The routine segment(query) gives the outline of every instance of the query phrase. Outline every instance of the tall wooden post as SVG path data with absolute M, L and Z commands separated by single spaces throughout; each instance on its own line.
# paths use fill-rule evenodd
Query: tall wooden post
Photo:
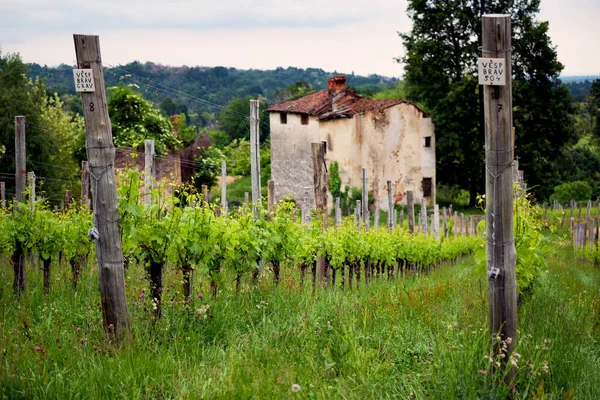
M 68 210 L 71 204 L 72 200 L 72 194 L 71 190 L 66 190 L 65 193 L 65 197 L 64 201 L 65 205 L 65 210 Z
M 483 39 L 483 57 L 502 58 L 504 62 L 506 80 L 504 86 L 483 85 L 484 101 L 486 164 L 486 215 L 488 288 L 490 321 L 490 333 L 493 339 L 498 333 L 507 346 L 506 363 L 514 349 L 517 339 L 516 251 L 514 241 L 512 179 L 511 168 L 514 156 L 514 142 L 511 131 L 512 123 L 512 107 L 511 20 L 509 15 L 483 15 L 482 31 Z M 508 383 L 513 383 L 516 371 L 511 367 L 507 376 Z M 502 346 L 494 340 L 494 350 L 496 355 L 500 355 Z
M 16 182 L 15 193 L 15 211 L 18 210 L 17 203 L 24 201 L 24 194 L 26 186 L 26 162 L 25 139 L 26 135 L 25 120 L 25 116 L 15 116 L 15 178 Z M 21 294 L 25 293 L 26 289 L 26 270 L 25 265 L 23 244 L 18 239 L 15 250 L 11 258 L 14 274 L 13 289 L 17 297 Z
M 228 207 L 226 191 L 227 185 L 227 170 L 226 161 L 222 161 L 221 166 L 221 212 L 223 213 L 227 212 L 227 207 Z
M 257 207 L 261 202 L 260 164 L 259 143 L 259 138 L 260 134 L 259 127 L 259 100 L 250 100 L 250 147 L 251 169 L 252 195 L 253 210 L 257 215 Z
M 414 200 L 413 191 L 407 191 L 407 203 L 408 211 L 407 209 L 408 215 L 407 217 L 408 221 L 408 225 L 409 233 L 412 234 L 414 233 L 415 224 L 414 217 L 415 219 L 414 208 Z
M 387 225 L 388 231 L 391 231 L 393 226 L 394 218 L 394 206 L 393 195 L 392 182 L 388 180 L 387 182 L 388 202 L 388 212 Z
M 35 172 L 28 172 L 27 175 L 27 180 L 29 188 L 29 206 L 31 212 L 35 211 L 36 191 L 36 177 Z
M 458 220 L 458 212 L 456 211 L 454 211 L 453 227 L 454 229 L 454 237 L 457 237 L 458 235 L 458 227 L 459 229 Z
M 82 101 L 85 126 L 87 156 L 90 170 L 92 199 L 94 212 L 94 224 L 97 231 L 96 250 L 104 329 L 121 337 L 129 328 L 129 316 L 126 299 L 121 236 L 118 221 L 119 215 L 115 176 L 113 167 L 115 154 L 112 137 L 111 126 L 106 103 L 106 96 L 100 50 L 99 37 L 88 35 L 74 35 L 74 40 L 78 69 L 92 69 L 95 92 L 82 92 Z
M 244 192 L 244 205 L 247 206 L 249 202 L 249 194 L 248 192 Z
M 145 156 L 145 165 L 144 182 L 144 204 L 148 205 L 152 204 L 152 193 L 151 193 L 155 186 L 156 177 L 155 176 L 155 164 L 154 166 L 155 147 L 154 140 L 145 140 L 145 150 L 144 154 Z
M 421 211 L 423 227 L 422 229 L 423 233 L 427 235 L 429 226 L 428 222 L 427 213 L 426 199 L 422 198 L 421 201 Z
M 338 197 L 336 197 L 335 202 L 335 225 L 337 226 L 341 224 L 342 219 L 342 215 L 340 205 L 340 198 Z
M 448 238 L 448 234 L 447 215 L 447 211 L 446 207 L 443 207 L 442 211 L 443 225 L 443 229 L 444 237 Z
M 316 143 L 311 143 L 312 156 L 314 176 L 314 183 L 316 214 L 323 219 L 323 228 L 328 229 L 327 194 L 329 181 L 325 161 L 325 145 L 321 142 Z M 325 274 L 325 261 L 323 257 L 319 257 L 318 264 L 318 275 L 322 280 L 326 279 Z
M 5 182 L 0 182 L 0 206 L 2 209 L 6 209 L 6 205 L 5 188 Z
M 89 170 L 88 161 L 82 161 L 81 181 L 81 185 L 82 203 L 85 209 L 90 210 L 90 177 Z
M 440 218 L 439 211 L 439 205 L 435 203 L 434 208 L 433 218 L 432 225 L 432 229 L 434 234 L 437 240 L 441 239 L 440 238 L 440 229 L 439 216 Z
M 274 203 L 275 205 L 274 196 L 275 196 L 274 191 L 274 181 L 269 179 L 268 184 L 268 211 L 269 215 L 273 214 L 275 208 Z
M 370 220 L 368 204 L 368 180 L 366 168 L 362 168 L 362 216 L 365 227 L 365 231 L 369 229 Z

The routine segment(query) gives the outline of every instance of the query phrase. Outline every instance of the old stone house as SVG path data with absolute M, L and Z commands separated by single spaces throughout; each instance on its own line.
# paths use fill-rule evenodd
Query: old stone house
M 274 105 L 268 109 L 270 113 L 272 178 L 275 182 L 275 199 L 290 195 L 300 201 L 307 186 L 310 198 L 314 198 L 311 142 L 324 142 L 326 146 L 326 163 L 338 162 L 343 186 L 362 187 L 362 167 L 367 169 L 369 187 L 382 210 L 388 210 L 387 191 L 387 180 L 392 181 L 395 203 L 405 203 L 406 191 L 412 190 L 416 200 L 426 197 L 428 206 L 435 202 L 436 169 L 434 123 L 430 117 L 414 104 L 405 100 L 378 100 L 361 97 L 346 87 L 346 76 L 333 76 L 328 83 L 328 88 L 298 99 Z

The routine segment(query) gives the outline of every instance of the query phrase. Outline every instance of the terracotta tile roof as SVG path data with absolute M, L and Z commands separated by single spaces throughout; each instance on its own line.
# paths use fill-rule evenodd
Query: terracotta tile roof
M 425 114 L 425 113 L 412 103 L 405 100 L 396 99 L 390 100 L 379 100 L 361 97 L 348 89 L 344 89 L 340 91 L 325 89 L 295 100 L 285 102 L 271 106 L 267 111 L 272 112 L 302 113 L 317 116 L 319 120 L 324 120 L 336 118 L 349 118 L 367 111 L 375 111 L 380 112 L 390 107 L 400 104 L 411 104 Z

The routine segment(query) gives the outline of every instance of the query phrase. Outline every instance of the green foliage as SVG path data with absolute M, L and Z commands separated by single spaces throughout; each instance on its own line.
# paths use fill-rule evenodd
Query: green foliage
M 26 116 L 26 139 L 27 171 L 34 171 L 39 178 L 44 176 L 45 180 L 37 179 L 43 184 L 43 188 L 52 196 L 53 203 L 58 203 L 58 197 L 62 198 L 65 189 L 71 189 L 75 196 L 79 191 L 78 163 L 74 155 L 77 147 L 82 146 L 83 130 L 83 123 L 80 117 L 67 115 L 62 109 L 64 105 L 56 95 L 48 97 L 42 80 L 32 80 L 26 77 L 27 68 L 18 54 L 5 54 L 0 53 L 0 173 L 11 174 L 15 173 L 14 124 L 15 116 Z M 7 185 L 7 199 L 14 193 L 14 181 L 8 180 Z
M 194 184 L 198 190 L 201 190 L 201 186 L 205 185 L 210 188 L 216 184 L 217 178 L 220 174 L 222 161 L 226 160 L 224 153 L 216 147 L 210 146 L 201 149 L 200 155 L 196 160 L 195 173 L 193 177 Z
M 163 155 L 171 151 L 181 148 L 182 144 L 180 140 L 173 132 L 173 128 L 169 119 L 161 115 L 159 111 L 139 93 L 121 83 L 117 86 L 109 88 L 110 94 L 108 102 L 108 109 L 112 125 L 113 140 L 117 147 L 132 147 L 136 149 L 143 148 L 144 140 L 155 140 L 155 150 L 158 155 Z
M 249 121 L 251 96 L 247 96 L 243 98 L 234 98 L 229 103 L 218 115 L 218 124 L 221 129 L 229 135 L 230 140 L 239 139 L 244 139 L 249 140 L 250 136 L 250 128 Z M 260 141 L 263 142 L 270 136 L 269 125 L 269 114 L 265 111 L 267 107 L 264 102 L 260 102 L 259 107 L 259 116 L 260 124 L 259 128 L 260 134 Z
M 226 157 L 228 172 L 230 175 L 237 176 L 249 176 L 251 173 L 250 150 L 250 144 L 248 140 L 244 139 L 235 139 L 230 143 L 224 147 L 223 152 Z
M 436 134 L 438 183 L 455 184 L 470 191 L 470 199 L 473 205 L 477 192 L 483 185 L 484 176 L 482 167 L 484 136 L 480 107 L 483 99 L 476 80 L 476 59 L 481 41 L 481 15 L 489 13 L 512 14 L 513 40 L 513 112 L 520 165 L 525 171 L 529 185 L 538 197 L 547 197 L 546 189 L 557 176 L 563 149 L 574 138 L 571 116 L 573 111 L 568 90 L 557 78 L 563 67 L 557 60 L 556 51 L 549 40 L 547 23 L 535 21 L 535 16 L 539 11 L 539 1 L 505 2 L 496 0 L 484 2 L 434 2 L 411 0 L 407 9 L 413 22 L 412 31 L 400 35 L 406 48 L 405 55 L 398 60 L 405 64 L 405 78 L 407 97 L 421 105 L 436 121 Z
M 166 116 L 170 117 L 179 114 L 188 114 L 188 107 L 183 104 L 179 104 L 175 102 L 169 97 L 165 97 L 160 103 L 160 108 Z
M 209 137 L 211 141 L 211 145 L 219 148 L 222 149 L 231 142 L 232 142 L 229 137 L 229 135 L 225 132 L 220 130 L 216 130 L 210 129 L 212 130 L 204 131 Z
M 173 128 L 176 132 L 176 134 L 180 141 L 184 144 L 188 144 L 192 142 L 199 134 L 195 126 L 189 125 L 185 114 L 181 113 L 176 116 L 173 116 L 172 122 Z
M 552 196 L 551 195 L 551 200 L 556 200 L 563 204 L 568 204 L 570 200 L 583 201 L 590 200 L 592 195 L 592 188 L 587 182 L 583 181 L 576 181 L 564 183 L 554 187 L 554 192 Z

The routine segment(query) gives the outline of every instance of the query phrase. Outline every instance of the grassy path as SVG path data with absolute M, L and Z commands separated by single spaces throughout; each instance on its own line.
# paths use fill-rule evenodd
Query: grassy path
M 157 323 L 151 322 L 151 304 L 142 288 L 148 286 L 139 266 L 128 271 L 128 293 L 134 336 L 131 342 L 114 346 L 102 332 L 95 273 L 87 271 L 77 291 L 70 285 L 67 268 L 53 270 L 53 292 L 45 297 L 41 289 L 41 271 L 28 271 L 30 295 L 19 304 L 12 299 L 12 276 L 8 264 L 0 270 L 0 398 L 266 398 L 344 398 L 351 399 L 392 398 L 505 398 L 508 390 L 497 378 L 489 376 L 486 283 L 475 270 L 472 260 L 467 258 L 456 265 L 440 269 L 425 277 L 410 277 L 397 281 L 375 281 L 366 288 L 323 290 L 312 297 L 310 287 L 300 288 L 291 276 L 284 277 L 279 287 L 272 287 L 269 277 L 262 282 L 260 291 L 244 284 L 240 293 L 225 289 L 216 299 L 195 297 L 191 308 L 183 305 L 178 278 L 172 270 L 165 276 L 163 319 Z M 600 269 L 574 262 L 568 250 L 560 250 L 549 256 L 550 269 L 537 282 L 533 296 L 523 302 L 519 310 L 518 378 L 517 397 L 600 399 Z M 231 279 L 225 278 L 223 286 L 234 285 Z

